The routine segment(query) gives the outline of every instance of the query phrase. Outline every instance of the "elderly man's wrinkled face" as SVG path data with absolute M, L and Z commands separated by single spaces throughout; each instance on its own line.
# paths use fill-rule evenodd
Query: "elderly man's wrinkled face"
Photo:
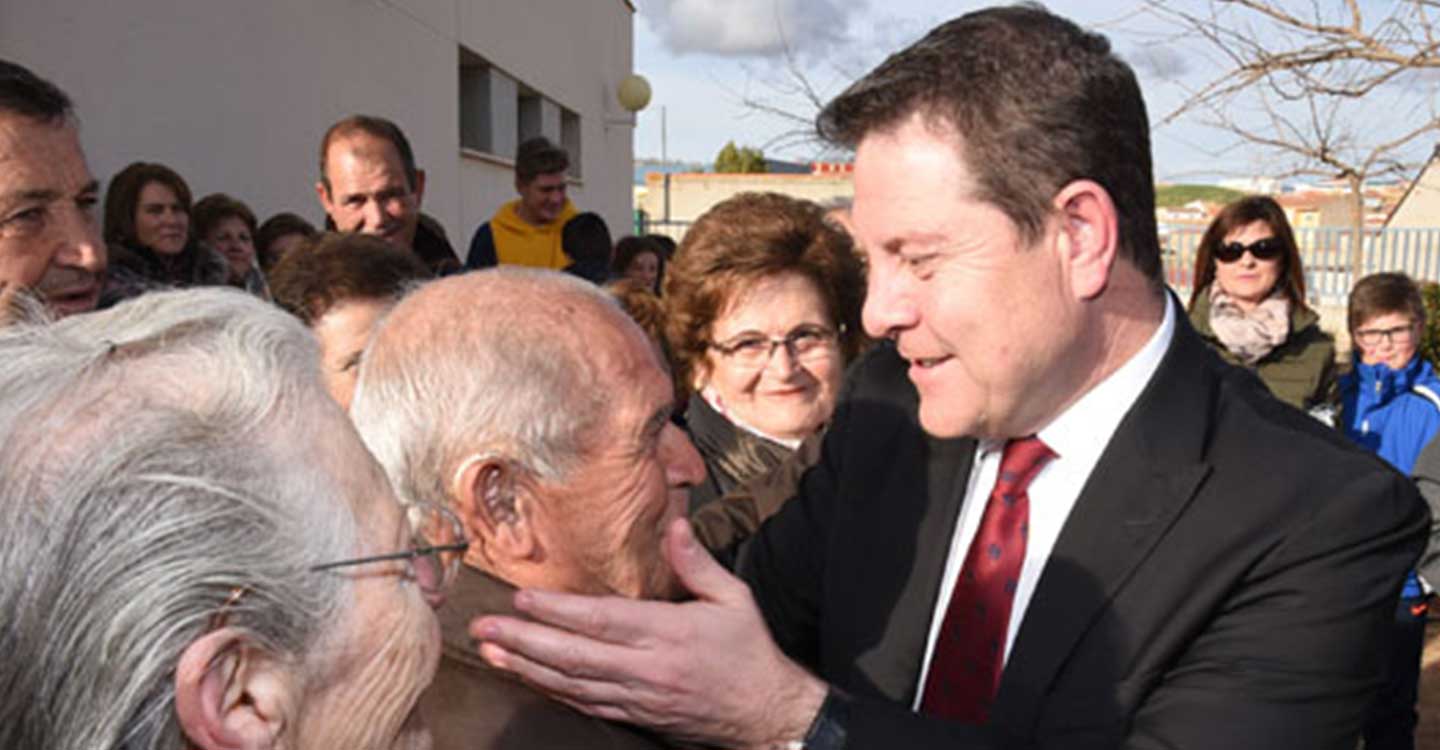
M 74 125 L 47 123 L 14 114 L 0 114 L 0 286 L 10 284 L 32 288 L 54 313 L 61 316 L 92 310 L 98 299 L 106 265 L 106 252 L 99 235 L 94 209 L 99 187 L 87 168 Z
M 408 562 L 401 560 L 360 565 L 317 574 L 349 577 L 351 605 L 335 627 L 334 636 L 318 644 L 311 661 L 313 689 L 302 707 L 295 748 L 342 748 L 376 750 L 417 750 L 430 747 L 430 733 L 416 707 L 419 696 L 434 676 L 440 649 L 439 627 Z M 334 476 L 352 502 L 359 526 L 359 544 L 354 556 L 365 557 L 410 549 L 411 535 L 386 477 L 341 412 L 325 409 L 332 422 L 320 461 L 334 468 Z
M 593 387 L 614 395 L 609 412 L 593 432 L 586 455 L 560 484 L 542 484 L 543 500 L 537 504 L 537 533 L 543 534 L 555 573 L 567 591 L 668 599 L 678 594 L 678 582 L 662 556 L 660 544 L 665 526 L 685 512 L 690 487 L 704 480 L 705 468 L 690 440 L 669 419 L 673 405 L 672 384 L 657 355 L 637 327 L 631 326 L 592 337 L 593 351 L 603 351 L 600 376 Z

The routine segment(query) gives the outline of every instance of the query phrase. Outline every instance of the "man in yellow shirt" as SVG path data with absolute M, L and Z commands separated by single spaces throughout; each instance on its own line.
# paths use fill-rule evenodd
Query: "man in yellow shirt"
M 543 137 L 535 137 L 519 144 L 515 161 L 516 187 L 520 197 L 501 206 L 490 220 L 480 225 L 471 241 L 466 266 L 473 269 L 505 264 L 562 269 L 570 262 L 562 250 L 562 227 L 577 212 L 566 196 L 566 171 L 570 163 L 566 151 Z

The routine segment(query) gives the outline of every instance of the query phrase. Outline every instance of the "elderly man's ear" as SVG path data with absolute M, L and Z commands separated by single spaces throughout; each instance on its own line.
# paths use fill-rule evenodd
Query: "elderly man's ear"
M 456 500 L 456 510 L 471 541 L 471 548 L 466 561 L 471 564 L 483 562 L 503 568 L 508 564 L 521 561 L 532 561 L 541 556 L 539 541 L 535 533 L 533 500 L 521 476 L 523 469 L 514 462 L 495 454 L 473 456 L 463 464 L 457 474 L 453 494 Z
M 189 645 L 182 654 L 175 673 L 175 707 L 180 726 L 191 746 L 205 750 L 231 750 L 280 747 L 286 744 L 285 732 L 300 697 L 294 693 L 294 672 L 250 642 L 236 628 L 224 627 L 208 633 Z

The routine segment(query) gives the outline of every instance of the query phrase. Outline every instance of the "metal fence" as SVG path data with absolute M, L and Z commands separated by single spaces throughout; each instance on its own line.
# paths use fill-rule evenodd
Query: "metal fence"
M 1348 229 L 1298 229 L 1295 234 L 1305 272 L 1307 295 L 1312 305 L 1345 305 L 1354 281 L 1351 270 L 1353 235 Z M 1440 282 L 1440 227 L 1434 228 L 1368 230 L 1364 238 L 1363 275 L 1384 271 L 1401 271 L 1417 280 Z M 1185 299 L 1193 287 L 1195 252 L 1204 229 L 1193 227 L 1161 227 L 1161 242 L 1167 283 Z
M 1307 297 L 1312 305 L 1346 305 L 1349 292 L 1355 282 L 1351 270 L 1353 235 L 1349 229 L 1295 229 L 1306 278 Z M 1365 233 L 1363 275 L 1384 271 L 1401 271 L 1419 281 L 1440 282 L 1440 226 L 1430 228 L 1369 230 Z M 1196 248 L 1204 231 L 1201 226 L 1162 226 L 1160 233 L 1166 281 L 1183 299 L 1187 299 L 1192 289 Z M 641 212 L 637 212 L 637 231 L 664 234 L 680 241 L 692 222 L 647 220 Z
M 667 236 L 679 243 L 693 222 L 687 221 L 671 221 L 650 219 L 643 211 L 636 210 L 635 226 L 636 234 L 659 234 Z

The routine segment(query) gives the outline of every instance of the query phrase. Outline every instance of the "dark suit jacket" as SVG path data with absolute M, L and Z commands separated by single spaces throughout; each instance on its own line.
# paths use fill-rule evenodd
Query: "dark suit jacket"
M 1354 748 L 1365 707 L 1379 682 L 1380 652 L 1403 575 L 1421 550 L 1428 515 L 1409 481 L 1312 419 L 1271 397 L 1253 375 L 1219 362 L 1177 311 L 1176 336 L 1151 382 L 1122 421 L 1079 497 L 1042 573 L 1007 662 L 989 725 L 979 728 L 916 716 L 910 712 L 937 593 L 976 446 L 970 439 L 930 439 L 917 424 L 917 396 L 891 346 L 877 348 L 853 372 L 816 466 L 804 475 L 798 495 L 755 535 L 742 569 L 781 648 L 852 697 L 847 747 L 1260 748 Z
M 586 716 L 529 688 L 509 674 L 493 669 L 478 656 L 466 628 L 471 619 L 482 614 L 517 615 L 513 607 L 514 587 L 463 565 L 447 602 L 438 610 L 442 636 L 442 658 L 434 681 L 421 697 L 420 710 L 434 733 L 434 750 L 495 750 L 540 748 L 558 750 L 649 750 L 665 747 L 650 736 L 628 726 Z

